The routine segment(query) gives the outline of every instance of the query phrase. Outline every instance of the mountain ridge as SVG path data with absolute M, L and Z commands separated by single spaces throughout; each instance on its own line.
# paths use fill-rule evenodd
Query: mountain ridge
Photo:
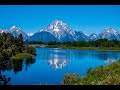
M 93 33 L 89 35 L 86 34 L 81 31 L 75 31 L 68 26 L 67 24 L 60 20 L 54 20 L 53 22 L 49 24 L 45 27 L 39 30 L 35 33 L 26 33 L 23 31 L 22 30 L 22 29 L 16 26 L 15 25 L 11 27 L 11 28 L 7 30 L 0 28 L 0 33 L 6 32 L 4 33 L 7 33 L 8 32 L 12 34 L 16 37 L 17 36 L 20 34 L 22 34 L 24 38 L 24 40 L 33 41 L 40 41 L 44 42 L 55 41 L 61 42 L 72 41 L 70 42 L 77 41 L 82 41 L 80 40 L 89 41 L 96 40 L 106 38 L 110 40 L 111 40 L 115 39 L 120 40 L 120 32 L 112 28 L 108 27 L 104 29 L 101 33 L 97 34 Z

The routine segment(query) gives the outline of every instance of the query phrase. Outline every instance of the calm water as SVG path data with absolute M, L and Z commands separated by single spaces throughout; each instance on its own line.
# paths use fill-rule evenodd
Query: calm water
M 88 68 L 94 68 L 101 65 L 107 65 L 111 63 L 116 61 L 116 60 L 120 59 L 120 52 L 110 52 L 98 51 L 80 50 L 67 50 L 59 48 L 36 48 L 37 54 L 38 55 L 32 58 L 34 59 L 26 61 L 25 60 L 17 62 L 16 61 L 13 65 L 14 68 L 7 70 L 3 69 L 2 72 L 3 75 L 6 75 L 6 77 L 11 77 L 11 81 L 9 83 L 12 85 L 30 85 L 47 84 L 60 84 L 62 80 L 65 73 L 76 73 L 82 75 L 80 76 L 84 76 L 86 73 Z

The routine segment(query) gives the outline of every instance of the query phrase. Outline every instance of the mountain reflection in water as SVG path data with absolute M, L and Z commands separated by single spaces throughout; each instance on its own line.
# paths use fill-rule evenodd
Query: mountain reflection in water
M 53 67 L 55 69 L 61 69 L 67 65 L 72 60 L 84 60 L 86 57 L 91 58 L 91 57 L 93 58 L 97 58 L 101 60 L 105 60 L 103 61 L 109 64 L 113 63 L 114 62 L 119 59 L 120 59 L 120 56 L 117 54 L 119 53 L 113 54 L 115 52 L 105 52 L 103 51 L 104 52 L 100 51 L 102 52 L 98 51 L 80 50 L 68 50 L 57 48 L 52 49 L 54 48 L 47 48 L 49 49 L 48 51 L 44 50 L 43 52 L 41 49 L 42 53 L 42 54 L 39 55 L 39 58 L 46 61 L 48 64 L 49 65 Z
M 67 50 L 63 50 L 55 49 L 51 51 L 54 53 L 47 54 L 46 60 L 47 58 L 46 62 L 49 63 L 47 64 L 53 67 L 55 69 L 61 69 L 65 66 L 67 65 L 70 60 L 70 52 L 67 51 Z M 49 52 L 48 51 L 48 53 L 49 53 Z
M 9 59 L 8 63 L 4 64 L 0 63 L 0 72 L 1 70 L 0 77 L 0 84 L 5 85 L 11 84 L 12 85 L 25 85 L 42 84 L 46 84 L 50 85 L 54 83 L 56 85 L 60 84 L 61 80 L 62 81 L 64 74 L 69 73 L 76 73 L 82 76 L 86 75 L 88 68 L 93 68 L 93 69 L 101 65 L 108 65 L 120 59 L 120 52 L 108 52 L 102 51 L 84 50 L 74 50 L 70 49 L 54 48 L 36 48 L 36 50 L 37 56 L 34 57 L 30 59 L 25 59 L 10 61 Z

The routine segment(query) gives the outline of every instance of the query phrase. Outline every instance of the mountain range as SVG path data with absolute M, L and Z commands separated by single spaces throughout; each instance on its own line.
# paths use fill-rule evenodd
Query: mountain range
M 16 26 L 12 26 L 11 28 L 7 30 L 0 28 L 0 33 L 6 32 L 5 33 L 9 32 L 10 33 L 14 35 L 12 36 L 19 36 L 17 35 L 22 34 L 24 38 L 24 40 L 29 40 L 27 41 L 36 42 L 34 41 L 38 42 L 40 41 L 44 42 L 55 41 L 62 42 L 71 41 L 71 42 L 75 41 L 79 41 L 83 40 L 86 41 L 90 41 L 100 39 L 107 38 L 105 39 L 111 40 L 115 39 L 120 40 L 120 32 L 118 32 L 118 31 L 108 27 L 104 29 L 101 33 L 97 34 L 93 33 L 89 35 L 86 34 L 81 31 L 75 31 L 68 26 L 67 24 L 62 21 L 58 20 L 56 20 L 54 21 L 47 26 L 41 29 L 35 33 L 33 34 L 34 33 L 30 33 L 26 34 L 25 31 L 24 33 L 22 29 Z

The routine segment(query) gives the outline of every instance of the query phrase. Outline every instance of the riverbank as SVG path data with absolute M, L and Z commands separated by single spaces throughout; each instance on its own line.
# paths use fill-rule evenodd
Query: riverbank
M 14 59 L 15 60 L 26 58 L 32 58 L 30 57 L 35 56 L 29 53 L 18 53 L 20 54 L 16 54 L 16 55 L 11 57 L 11 61 L 12 60 Z
M 42 47 L 47 48 L 58 48 L 69 49 L 82 50 L 90 50 L 103 51 L 110 51 L 119 52 L 120 50 L 120 48 L 116 48 L 112 47 L 111 48 L 99 47 L 76 47 L 63 45 L 46 45 L 34 44 L 30 44 L 31 47 L 38 48 L 44 48 Z
M 115 62 L 110 65 L 106 66 L 100 66 L 94 69 L 95 70 L 90 69 L 88 70 L 86 76 L 82 77 L 78 75 L 74 74 L 65 74 L 63 79 L 63 83 L 61 84 L 66 85 L 120 85 L 120 69 L 119 71 L 120 67 L 120 60 L 116 62 Z

